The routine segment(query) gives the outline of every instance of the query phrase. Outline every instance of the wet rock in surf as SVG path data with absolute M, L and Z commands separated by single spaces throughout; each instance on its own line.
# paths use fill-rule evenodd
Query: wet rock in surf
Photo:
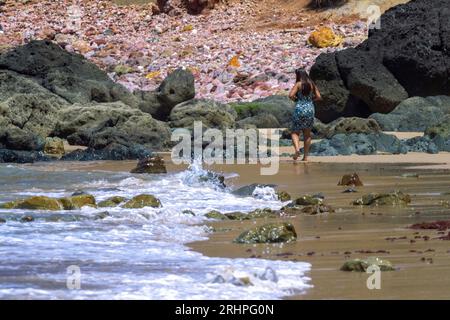
M 83 195 L 78 195 L 59 199 L 59 201 L 63 206 L 64 210 L 74 210 L 79 209 L 85 206 L 94 207 L 95 209 L 96 205 L 96 200 L 94 196 L 87 194 L 81 194 Z
M 278 191 L 276 192 L 278 199 L 279 200 L 283 202 L 291 200 L 291 196 L 288 192 L 284 191 Z
M 294 200 L 293 203 L 296 205 L 304 206 L 311 205 L 317 205 L 322 204 L 323 200 L 322 198 L 316 197 L 309 195 L 304 195 Z
M 108 212 L 106 211 L 98 213 L 94 216 L 94 220 L 102 220 L 106 218 L 111 216 L 112 215 Z
M 128 200 L 127 198 L 119 196 L 112 196 L 114 197 L 110 197 L 98 203 L 98 207 L 115 207 Z
M 6 220 L 2 218 L 0 218 L 0 224 L 6 223 Z
M 363 184 L 359 177 L 357 173 L 354 173 L 350 174 L 345 174 L 338 183 L 339 186 L 363 186 Z
M 2 204 L 1 207 L 7 209 L 19 209 L 42 210 L 51 210 L 55 211 L 59 210 L 63 210 L 63 206 L 61 202 L 57 199 L 44 196 L 35 196 L 22 200 L 18 200 Z
M 253 228 L 244 232 L 235 239 L 234 242 L 239 243 L 245 244 L 268 243 L 279 243 L 292 242 L 297 240 L 297 234 L 293 225 L 290 223 L 283 222 L 285 223 L 273 223 L 267 224 Z
M 210 182 L 217 186 L 221 188 L 225 188 L 226 186 L 224 180 L 225 182 L 225 177 L 222 175 L 212 171 L 207 171 L 206 173 L 199 176 L 198 179 L 199 182 Z
M 391 193 L 372 193 L 364 195 L 359 199 L 356 200 L 352 203 L 355 205 L 406 205 L 411 202 L 411 198 L 409 194 L 405 194 L 400 191 L 395 191 Z
M 27 216 L 23 216 L 20 220 L 20 222 L 31 222 L 35 220 L 33 216 L 29 215 L 25 215 Z
M 142 159 L 138 161 L 137 167 L 131 170 L 131 173 L 140 173 L 138 174 L 145 173 L 152 174 L 167 173 L 167 171 L 163 158 L 159 156 L 153 156 L 155 157 L 150 157 Z
M 260 188 L 269 187 L 273 188 L 277 186 L 274 184 L 259 184 L 255 183 L 249 185 L 243 186 L 237 189 L 232 191 L 231 193 L 234 195 L 246 197 L 248 196 L 252 196 L 256 188 Z
M 223 214 L 218 211 L 214 210 L 212 210 L 205 214 L 205 217 L 210 219 L 223 220 L 228 220 L 228 218 L 227 216 Z
M 194 211 L 190 210 L 183 210 L 182 213 L 186 215 L 194 216 L 196 215 Z
M 151 207 L 156 208 L 161 206 L 160 200 L 153 196 L 154 195 L 143 194 L 134 197 L 123 205 L 123 208 L 130 209 L 135 209 L 147 207 Z
M 84 206 L 88 206 L 95 207 L 96 205 L 95 198 L 91 195 L 86 194 L 84 195 L 74 196 L 63 198 L 58 199 L 44 196 L 38 196 L 30 197 L 25 199 L 13 201 L 0 205 L 0 207 L 8 209 L 18 209 L 41 210 L 57 211 L 62 210 L 73 210 L 82 208 Z
M 45 154 L 56 155 L 61 156 L 65 154 L 64 142 L 62 139 L 55 137 L 47 137 L 45 141 L 45 144 L 43 150 Z
M 396 270 L 390 261 L 382 259 L 378 257 L 370 257 L 366 259 L 355 259 L 347 261 L 344 263 L 340 270 L 342 271 L 361 272 L 365 272 L 370 266 L 374 266 L 378 267 L 382 271 L 394 271 Z

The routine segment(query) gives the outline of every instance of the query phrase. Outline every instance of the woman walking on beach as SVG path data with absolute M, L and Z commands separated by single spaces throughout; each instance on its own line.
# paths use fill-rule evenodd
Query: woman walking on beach
M 313 100 L 321 100 L 320 92 L 306 71 L 302 69 L 295 69 L 296 81 L 289 94 L 290 99 L 296 102 L 295 110 L 292 117 L 291 132 L 291 136 L 295 152 L 293 157 L 294 161 L 297 160 L 300 155 L 300 147 L 299 136 L 301 130 L 303 134 L 304 146 L 304 155 L 302 161 L 307 161 L 311 140 L 311 130 L 313 126 L 315 113 Z

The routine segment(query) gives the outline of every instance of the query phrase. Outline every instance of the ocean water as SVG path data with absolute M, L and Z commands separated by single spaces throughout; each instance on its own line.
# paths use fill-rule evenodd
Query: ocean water
M 213 209 L 223 212 L 240 211 L 247 212 L 257 208 L 278 208 L 282 205 L 270 189 L 257 190 L 253 197 L 239 198 L 211 183 L 198 178 L 206 173 L 199 164 L 194 164 L 188 170 L 164 175 L 134 175 L 126 173 L 108 172 L 48 171 L 11 165 L 0 165 L 0 203 L 33 195 L 43 195 L 55 197 L 68 196 L 79 190 L 93 194 L 98 201 L 116 195 L 128 197 L 144 193 L 153 194 L 161 200 L 162 208 L 125 209 L 121 208 L 85 208 L 73 211 L 50 212 L 31 210 L 12 210 L 0 209 L 0 218 L 6 219 L 6 223 L 0 223 L 0 299 L 279 299 L 285 296 L 304 293 L 310 287 L 308 273 L 311 267 L 309 263 L 258 259 L 243 259 L 211 258 L 191 250 L 186 244 L 193 241 L 206 240 L 211 231 L 205 224 L 204 214 Z M 36 219 L 32 222 L 20 222 L 23 215 L 31 215 Z M 96 215 L 107 210 L 110 215 L 103 219 L 95 219 Z M 248 278 L 253 285 L 244 285 L 240 278 Z M 183 210 L 192 210 L 196 216 L 182 213 Z M 79 272 L 76 276 L 71 272 L 78 268 Z

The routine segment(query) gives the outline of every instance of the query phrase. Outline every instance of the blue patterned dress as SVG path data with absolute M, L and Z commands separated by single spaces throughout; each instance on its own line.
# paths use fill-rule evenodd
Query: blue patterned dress
M 312 93 L 308 96 L 304 96 L 299 90 L 297 93 L 297 100 L 294 112 L 292 118 L 291 131 L 297 132 L 306 129 L 311 129 L 313 126 L 315 116 L 314 103 L 313 105 Z

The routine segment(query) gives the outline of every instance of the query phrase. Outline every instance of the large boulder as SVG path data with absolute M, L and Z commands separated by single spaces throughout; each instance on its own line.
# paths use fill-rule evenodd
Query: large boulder
M 260 120 L 265 119 L 264 122 L 268 122 L 267 116 L 262 116 L 269 114 L 273 116 L 278 121 L 279 127 L 289 127 L 291 123 L 292 114 L 294 110 L 295 103 L 286 96 L 278 95 L 274 95 L 268 97 L 259 99 L 249 102 L 234 103 L 230 105 L 237 111 L 237 120 L 245 120 L 256 125 L 258 128 L 258 123 L 263 122 Z M 272 119 L 270 125 L 276 125 L 275 119 Z M 247 120 L 246 118 L 253 118 Z
M 365 133 L 366 134 L 373 133 L 377 133 L 381 131 L 380 127 L 377 122 L 373 119 L 367 119 L 355 117 L 345 118 L 342 117 L 332 122 L 327 126 L 326 133 L 326 137 L 329 138 L 337 134 Z
M 167 125 L 160 121 L 153 119 L 152 116 L 137 109 L 132 108 L 120 102 L 98 104 L 94 103 L 82 105 L 75 104 L 70 108 L 64 109 L 60 114 L 59 120 L 52 135 L 67 139 L 70 144 L 77 145 L 87 146 L 93 149 L 102 149 L 113 143 L 129 146 L 136 144 L 142 145 L 150 149 L 161 149 L 168 146 L 170 139 L 170 131 Z
M 7 149 L 0 148 L 0 163 L 31 163 L 43 161 L 50 161 L 51 159 L 50 157 L 45 155 L 42 151 L 19 151 Z
M 385 131 L 423 131 L 428 127 L 438 124 L 445 115 L 450 113 L 450 96 L 433 96 L 429 97 L 412 97 L 407 99 L 402 102 L 391 112 L 387 114 L 377 113 L 372 114 L 370 117 L 378 122 L 381 128 Z
M 361 116 L 377 112 L 388 113 L 409 96 L 430 96 L 450 93 L 450 79 L 448 73 L 450 65 L 450 25 L 448 0 L 438 0 L 431 2 L 427 0 L 413 0 L 384 12 L 380 19 L 381 28 L 370 30 L 368 39 L 356 47 L 332 53 L 325 53 L 320 56 L 311 70 L 311 75 L 321 91 L 324 100 L 317 105 L 317 117 L 325 122 L 329 122 L 341 116 Z
M 49 41 L 31 41 L 25 45 L 17 47 L 1 55 L 0 56 L 0 69 L 13 71 L 26 76 L 33 80 L 53 93 L 72 103 L 105 102 L 121 101 L 131 106 L 137 107 L 139 99 L 120 85 L 113 82 L 106 73 L 80 55 L 67 52 L 56 44 Z
M 29 78 L 12 71 L 4 70 L 0 70 L 0 128 L 4 128 L 8 127 L 13 128 L 38 135 L 44 139 L 52 131 L 56 123 L 58 112 L 63 108 L 69 106 L 69 102 L 54 94 Z
M 431 139 L 434 144 L 436 145 L 439 150 L 444 151 L 450 152 L 450 114 L 443 117 L 439 123 L 426 129 L 425 132 L 425 136 Z
M 202 99 L 193 99 L 176 105 L 170 113 L 170 126 L 174 128 L 187 128 L 192 129 L 194 125 L 194 121 L 201 121 L 204 128 L 214 128 L 221 129 L 232 128 L 235 126 L 236 112 L 229 106 L 212 100 Z
M 1 147 L 13 150 L 36 151 L 42 151 L 45 145 L 45 141 L 42 137 L 31 132 L 29 132 L 12 125 L 0 126 L 0 149 Z
M 403 142 L 393 135 L 391 135 L 380 132 L 379 133 L 363 134 L 364 133 L 341 134 L 337 134 L 329 139 L 324 139 L 311 145 L 310 154 L 316 156 L 325 156 L 348 155 L 354 154 L 365 155 L 375 154 L 378 152 L 382 152 L 394 154 L 402 154 L 407 152 L 407 149 Z
M 59 159 L 65 161 L 87 161 L 110 160 L 133 160 L 146 158 L 152 156 L 152 152 L 143 146 L 138 144 L 130 145 L 124 145 L 116 143 L 112 143 L 107 146 L 101 149 L 95 149 L 91 148 L 83 149 L 78 149 L 64 155 Z
M 150 114 L 158 120 L 167 121 L 171 111 L 176 105 L 194 98 L 195 96 L 194 76 L 188 69 L 178 68 L 168 75 L 157 89 L 153 92 L 142 91 L 138 90 L 134 93 L 141 101 L 138 106 L 143 111 Z

